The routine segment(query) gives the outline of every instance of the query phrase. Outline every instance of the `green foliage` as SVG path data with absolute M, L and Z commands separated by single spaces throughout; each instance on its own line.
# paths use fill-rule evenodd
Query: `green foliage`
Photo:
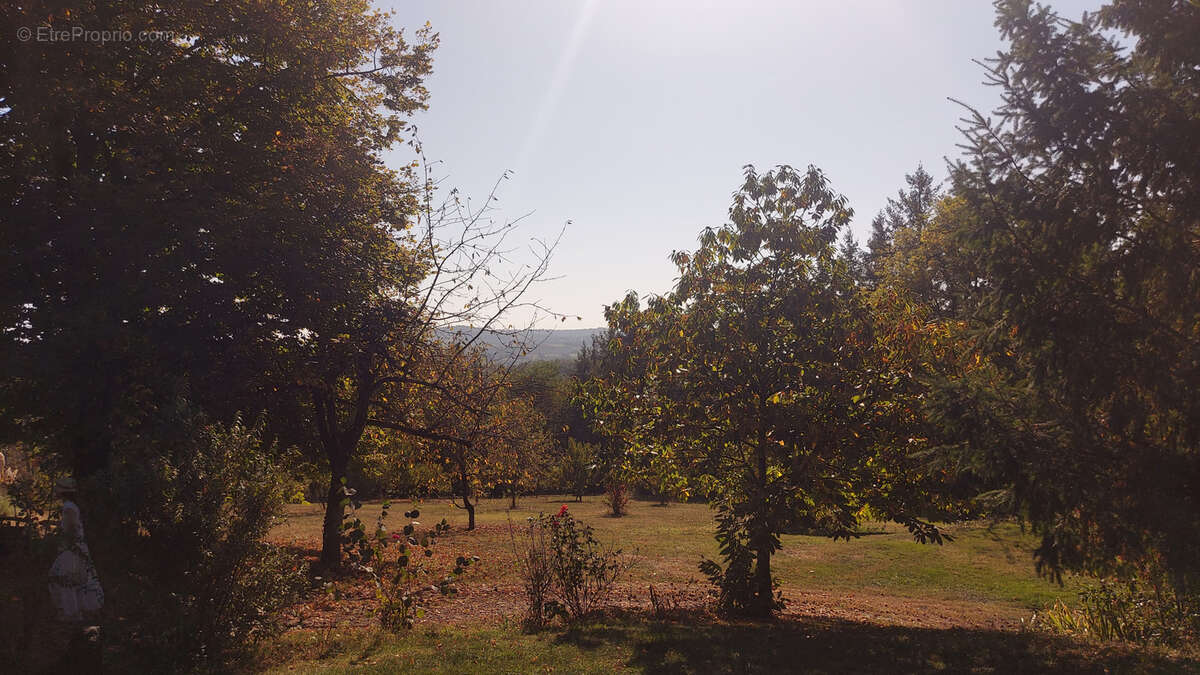
M 550 531 L 551 569 L 555 579 L 558 601 L 571 620 L 577 620 L 588 616 L 606 601 L 619 577 L 627 570 L 629 564 L 624 558 L 620 549 L 613 550 L 597 541 L 592 527 L 577 520 L 564 508 L 556 516 L 539 516 L 540 526 Z
M 1032 618 L 1031 625 L 1037 628 L 1104 641 L 1121 641 L 1177 647 L 1194 644 L 1200 635 L 1200 598 L 1178 595 L 1168 587 L 1136 580 L 1122 581 L 1102 580 L 1080 592 L 1077 609 L 1060 601 Z
M 445 518 L 430 530 L 418 531 L 419 508 L 405 512 L 404 517 L 411 520 L 398 532 L 389 532 L 386 525 L 391 502 L 384 502 L 371 532 L 356 513 L 361 506 L 353 488 L 342 487 L 344 506 L 349 508 L 342 526 L 343 549 L 352 568 L 368 575 L 372 581 L 379 604 L 379 619 L 381 627 L 391 631 L 411 629 L 431 595 L 451 596 L 457 593 L 457 581 L 470 565 L 480 559 L 476 556 L 458 556 L 451 570 L 430 584 L 430 577 L 436 575 L 428 561 L 432 556 L 437 540 L 449 531 L 450 527 Z M 394 555 L 388 554 L 394 547 Z
M 561 482 L 580 502 L 591 486 L 596 469 L 596 450 L 594 445 L 571 438 L 567 440 L 561 466 Z
M 531 398 L 534 407 L 545 419 L 545 425 L 551 436 L 555 448 L 565 448 L 566 442 L 571 432 L 571 402 L 572 384 L 565 370 L 566 363 L 559 361 L 538 361 L 519 365 L 511 374 L 514 394 Z
M 865 261 L 865 255 L 854 237 L 852 230 L 847 227 L 838 248 L 838 256 L 843 261 L 851 275 L 857 279 L 864 279 L 866 274 Z
M 0 566 L 4 567 L 3 590 L 6 598 L 5 609 L 0 615 L 0 660 L 16 672 L 36 672 L 38 655 L 29 648 L 36 635 L 45 629 L 39 620 L 52 614 L 46 589 L 47 573 L 60 549 L 54 520 L 53 477 L 27 466 L 7 487 L 8 493 L 2 496 L 10 501 L 13 514 L 0 523 Z
M 769 559 L 779 547 L 778 534 L 798 518 L 820 524 L 824 533 L 839 539 L 853 536 L 861 508 L 869 503 L 914 528 L 914 534 L 938 542 L 937 529 L 918 519 L 915 506 L 927 500 L 922 484 L 906 480 L 916 468 L 906 445 L 894 442 L 908 429 L 897 423 L 897 391 L 907 380 L 882 359 L 871 316 L 845 259 L 839 258 L 833 244 L 852 214 L 843 197 L 833 192 L 823 174 L 813 166 L 802 172 L 783 165 L 762 175 L 747 166 L 743 187 L 735 194 L 728 225 L 703 231 L 696 252 L 673 254 L 681 276 L 671 295 L 651 298 L 643 308 L 635 294 L 608 308 L 611 361 L 604 380 L 585 387 L 593 413 L 609 435 L 624 442 L 636 456 L 668 447 L 666 466 L 685 473 L 720 509 L 727 526 L 744 528 L 723 533 L 729 556 L 724 574 L 708 574 L 725 589 L 747 584 L 754 589 L 754 612 L 765 616 L 777 606 Z M 653 466 L 654 457 L 627 462 Z
M 1181 593 L 1200 584 L 1200 488 L 1200 399 L 1193 394 L 1200 379 L 1200 246 L 1200 226 L 1194 215 L 1200 208 L 1200 99 L 1197 95 L 1199 6 L 1188 2 L 1116 3 L 1076 22 L 1066 22 L 1049 9 L 1021 0 L 998 2 L 997 27 L 1009 45 L 987 63 L 987 76 L 1004 101 L 991 117 L 968 109 L 967 158 L 953 168 L 953 188 L 960 205 L 947 215 L 943 248 L 962 250 L 950 257 L 953 278 L 973 280 L 964 293 L 975 346 L 985 365 L 972 376 L 940 383 L 929 398 L 948 434 L 941 440 L 965 463 L 988 472 L 1007 511 L 1025 517 L 1044 541 L 1037 554 L 1040 567 L 1053 575 L 1067 569 L 1126 575 L 1135 567 L 1161 564 Z
M 55 510 L 55 499 L 53 491 L 56 476 L 40 470 L 25 471 L 6 486 L 6 497 L 13 510 L 13 516 L 27 521 L 32 525 L 41 522 Z
M 391 26 L 389 17 L 356 0 L 173 2 L 169 12 L 156 2 L 137 0 L 111 8 L 39 0 L 10 8 L 0 15 L 4 30 L 48 24 L 170 34 L 160 41 L 30 41 L 0 91 L 5 107 L 0 119 L 0 326 L 0 357 L 6 369 L 0 395 L 9 417 L 27 420 L 21 434 L 44 444 L 82 477 L 103 467 L 119 436 L 155 407 L 167 405 L 183 381 L 193 402 L 221 420 L 271 409 L 274 434 L 293 435 L 304 426 L 284 418 L 307 344 L 375 288 L 364 282 L 388 264 L 412 206 L 409 172 L 385 168 L 381 154 L 398 139 L 409 113 L 424 106 L 428 93 L 422 85 L 438 38 L 429 28 L 407 36 Z
M 511 508 L 516 508 L 518 496 L 523 492 L 532 491 L 552 470 L 550 456 L 553 446 L 553 437 L 546 427 L 546 419 L 536 407 L 532 397 L 513 392 L 505 392 L 491 412 L 494 422 L 491 431 L 483 442 L 489 447 L 485 477 L 509 494 Z
M 680 465 L 674 446 L 664 445 L 630 453 L 626 460 L 625 470 L 634 480 L 636 484 L 644 488 L 657 499 L 660 505 L 667 505 L 671 500 L 681 501 L 686 500 L 691 493 L 687 473 Z
M 402 433 L 390 430 L 367 428 L 360 441 L 359 451 L 349 464 L 346 477 L 348 485 L 354 485 L 359 499 L 400 498 L 422 498 L 448 488 L 442 468 L 429 455 L 417 440 Z
M 919 238 L 931 219 L 934 206 L 940 198 L 940 192 L 932 176 L 919 164 L 913 173 L 905 175 L 906 189 L 899 191 L 895 198 L 889 198 L 885 207 L 872 222 L 872 233 L 869 243 L 869 250 L 863 260 L 865 278 L 874 286 L 886 275 L 888 262 L 910 250 Z M 913 292 L 924 298 L 931 295 L 936 284 L 927 274 L 913 281 Z
M 204 664 L 210 668 L 279 630 L 280 611 L 296 599 L 304 583 L 304 571 L 298 558 L 262 540 L 280 515 L 290 484 L 271 446 L 261 440 L 262 426 L 248 427 L 237 421 L 228 427 L 210 423 L 182 403 L 159 417 L 158 424 L 120 442 L 113 462 L 102 474 L 80 486 L 90 548 L 106 590 L 134 631 L 109 637 L 146 669 L 175 669 Z

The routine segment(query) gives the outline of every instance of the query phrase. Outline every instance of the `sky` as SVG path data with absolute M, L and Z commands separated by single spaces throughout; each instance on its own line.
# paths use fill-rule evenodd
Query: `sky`
M 722 225 L 746 163 L 763 170 L 779 164 L 819 166 L 856 212 L 851 229 L 864 245 L 871 220 L 920 162 L 938 180 L 944 179 L 946 159 L 959 157 L 957 123 L 964 111 L 947 96 L 990 110 L 998 100 L 995 90 L 983 85 L 983 70 L 971 60 L 989 57 L 1002 47 L 990 3 L 979 0 L 838 1 L 584 0 L 396 0 L 379 4 L 395 12 L 395 23 L 412 31 L 429 21 L 441 37 L 429 80 L 429 108 L 414 117 L 424 149 L 444 183 L 480 202 L 506 170 L 513 172 L 500 188 L 496 217 L 521 220 L 520 240 L 561 238 L 552 260 L 549 280 L 532 288 L 531 297 L 550 309 L 571 316 L 569 322 L 543 321 L 541 327 L 586 328 L 604 326 L 603 308 L 633 290 L 642 295 L 669 292 L 677 273 L 669 258 L 673 250 L 693 250 L 703 227 Z M 1050 3 L 1061 15 L 1073 19 L 1100 6 L 1098 0 L 1064 0 Z M 386 159 L 397 167 L 412 161 L 411 151 L 400 147 Z

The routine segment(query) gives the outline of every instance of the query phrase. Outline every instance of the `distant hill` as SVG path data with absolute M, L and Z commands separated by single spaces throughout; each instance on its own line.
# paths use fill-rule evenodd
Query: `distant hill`
M 566 359 L 570 360 L 575 358 L 583 345 L 590 345 L 593 337 L 605 333 L 606 328 L 588 328 L 586 329 L 533 329 L 529 334 L 529 339 L 535 346 L 531 353 L 524 357 L 522 361 L 538 361 Z M 506 336 L 489 333 L 479 339 L 490 347 L 505 350 L 511 340 Z M 461 328 L 463 334 L 471 334 L 471 328 Z M 455 329 L 448 329 L 444 331 L 448 334 Z

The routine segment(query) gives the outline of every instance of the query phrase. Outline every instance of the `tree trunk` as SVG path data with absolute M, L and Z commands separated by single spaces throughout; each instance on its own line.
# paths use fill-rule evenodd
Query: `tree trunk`
M 772 553 L 768 543 L 759 547 L 756 551 L 756 562 L 754 583 L 756 591 L 755 606 L 752 611 L 757 617 L 768 618 L 774 610 L 774 590 L 771 572 L 771 557 Z
M 517 491 L 515 485 L 510 488 L 510 510 L 515 510 L 517 507 Z
M 344 423 L 340 421 L 336 399 L 321 390 L 312 393 L 312 405 L 319 438 L 330 465 L 330 487 L 326 500 L 326 509 L 323 524 L 320 564 L 328 570 L 341 566 L 341 530 L 344 517 L 344 482 L 349 462 L 366 427 L 371 395 L 374 389 L 369 370 L 369 359 L 359 363 L 359 376 L 352 415 Z
M 475 510 L 476 504 L 472 502 L 473 492 L 468 475 L 464 457 L 461 454 L 458 459 L 459 482 L 463 506 L 467 510 L 468 516 L 468 530 L 475 530 Z
M 320 559 L 320 565 L 327 569 L 332 569 L 340 565 L 341 541 L 341 527 L 344 516 L 344 487 L 343 480 L 346 474 L 346 461 L 334 462 L 331 457 L 330 485 L 326 500 L 326 505 L 322 533 L 322 547 Z
M 754 615 L 764 618 L 770 617 L 774 609 L 773 586 L 771 572 L 772 539 L 770 529 L 770 506 L 768 496 L 768 459 L 765 447 L 767 442 L 765 434 L 760 431 L 760 439 L 756 450 L 758 491 L 755 518 L 758 522 L 752 524 L 750 544 L 755 550 L 756 562 L 754 576 L 755 599 L 752 611 Z

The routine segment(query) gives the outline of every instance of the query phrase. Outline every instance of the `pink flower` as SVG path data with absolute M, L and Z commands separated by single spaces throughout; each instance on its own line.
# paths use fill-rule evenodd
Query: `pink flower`
M 394 533 L 390 536 L 393 540 L 397 540 L 401 538 L 401 535 L 398 533 Z

